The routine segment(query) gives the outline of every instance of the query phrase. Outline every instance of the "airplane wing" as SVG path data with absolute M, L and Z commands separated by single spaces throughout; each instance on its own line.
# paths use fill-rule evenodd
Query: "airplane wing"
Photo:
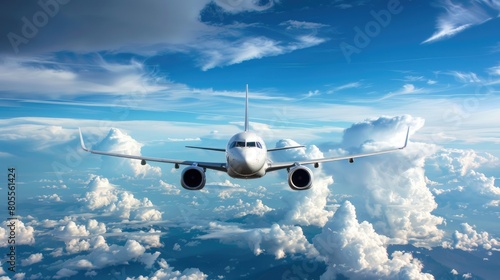
M 171 159 L 148 157 L 133 155 L 122 154 L 109 152 L 99 151 L 88 149 L 85 145 L 80 127 L 79 129 L 80 139 L 80 143 L 83 150 L 95 154 L 104 155 L 118 157 L 133 159 L 141 160 L 143 162 L 151 161 L 153 162 L 170 163 L 178 165 L 196 165 L 203 168 L 211 169 L 219 171 L 227 172 L 226 163 L 204 162 L 190 161 Z
M 226 150 L 227 149 L 219 148 L 206 147 L 192 146 L 184 146 L 187 148 L 197 149 L 208 150 L 214 151 L 225 152 Z
M 409 134 L 409 126 L 408 128 L 404 145 L 401 147 L 372 152 L 366 153 L 334 157 L 314 159 L 299 161 L 290 162 L 270 163 L 265 172 L 269 172 L 278 170 L 292 167 L 298 165 L 319 164 L 319 163 L 336 161 L 343 160 L 349 160 L 349 162 L 353 162 L 354 158 L 366 157 L 376 155 L 393 152 L 404 149 L 407 146 Z
M 301 145 L 299 146 L 291 146 L 276 148 L 271 148 L 267 149 L 267 152 L 277 151 L 281 150 L 292 149 L 300 148 L 304 148 L 306 146 Z

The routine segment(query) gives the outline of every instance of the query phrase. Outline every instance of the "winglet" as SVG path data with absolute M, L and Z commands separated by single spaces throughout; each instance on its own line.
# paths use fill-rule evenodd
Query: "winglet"
M 408 126 L 406 137 L 404 145 L 399 149 L 404 149 L 407 145 L 409 137 L 409 133 L 410 127 Z
M 90 149 L 86 148 L 83 138 L 82 133 L 80 128 L 79 127 L 80 142 L 82 149 L 88 152 L 90 151 L 88 150 Z
M 245 131 L 248 131 L 249 129 L 248 112 L 248 84 L 246 84 L 246 92 L 245 109 Z

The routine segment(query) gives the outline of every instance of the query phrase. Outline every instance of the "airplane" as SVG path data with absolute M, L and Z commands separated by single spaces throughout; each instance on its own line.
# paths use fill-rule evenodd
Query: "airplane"
M 291 189 L 296 190 L 306 190 L 312 187 L 313 177 L 313 173 L 306 165 L 313 165 L 316 169 L 320 163 L 344 160 L 353 163 L 355 158 L 365 157 L 398 151 L 403 149 L 407 146 L 409 133 L 409 126 L 406 134 L 406 138 L 403 146 L 395 148 L 366 153 L 334 157 L 319 158 L 285 162 L 272 162 L 268 157 L 268 153 L 274 151 L 291 149 L 304 148 L 304 146 L 291 146 L 276 148 L 267 148 L 263 139 L 249 129 L 248 106 L 248 85 L 246 85 L 245 110 L 244 131 L 238 133 L 231 137 L 225 148 L 214 148 L 208 147 L 186 146 L 187 148 L 191 148 L 207 150 L 219 152 L 225 152 L 226 158 L 226 162 L 207 162 L 159 158 L 136 155 L 129 155 L 88 149 L 85 145 L 80 127 L 79 130 L 81 148 L 85 151 L 94 154 L 141 160 L 141 164 L 144 165 L 148 162 L 152 162 L 169 163 L 174 164 L 177 170 L 181 164 L 187 166 L 182 172 L 180 180 L 182 187 L 188 190 L 200 190 L 204 188 L 206 181 L 206 177 L 205 173 L 207 169 L 225 172 L 232 178 L 247 179 L 259 178 L 270 172 L 285 169 L 288 171 L 288 184 Z

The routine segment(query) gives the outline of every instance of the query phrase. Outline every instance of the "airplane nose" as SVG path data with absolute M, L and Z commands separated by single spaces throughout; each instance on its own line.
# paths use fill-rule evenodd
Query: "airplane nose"
M 260 163 L 260 159 L 256 153 L 251 149 L 240 149 L 234 153 L 231 160 L 231 164 L 234 170 L 238 173 L 242 175 L 251 175 L 259 171 L 263 164 Z

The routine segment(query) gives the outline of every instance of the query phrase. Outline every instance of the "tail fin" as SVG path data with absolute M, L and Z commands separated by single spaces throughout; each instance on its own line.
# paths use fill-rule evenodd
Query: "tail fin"
M 249 129 L 248 112 L 248 84 L 246 84 L 246 93 L 245 110 L 245 131 L 248 131 Z

